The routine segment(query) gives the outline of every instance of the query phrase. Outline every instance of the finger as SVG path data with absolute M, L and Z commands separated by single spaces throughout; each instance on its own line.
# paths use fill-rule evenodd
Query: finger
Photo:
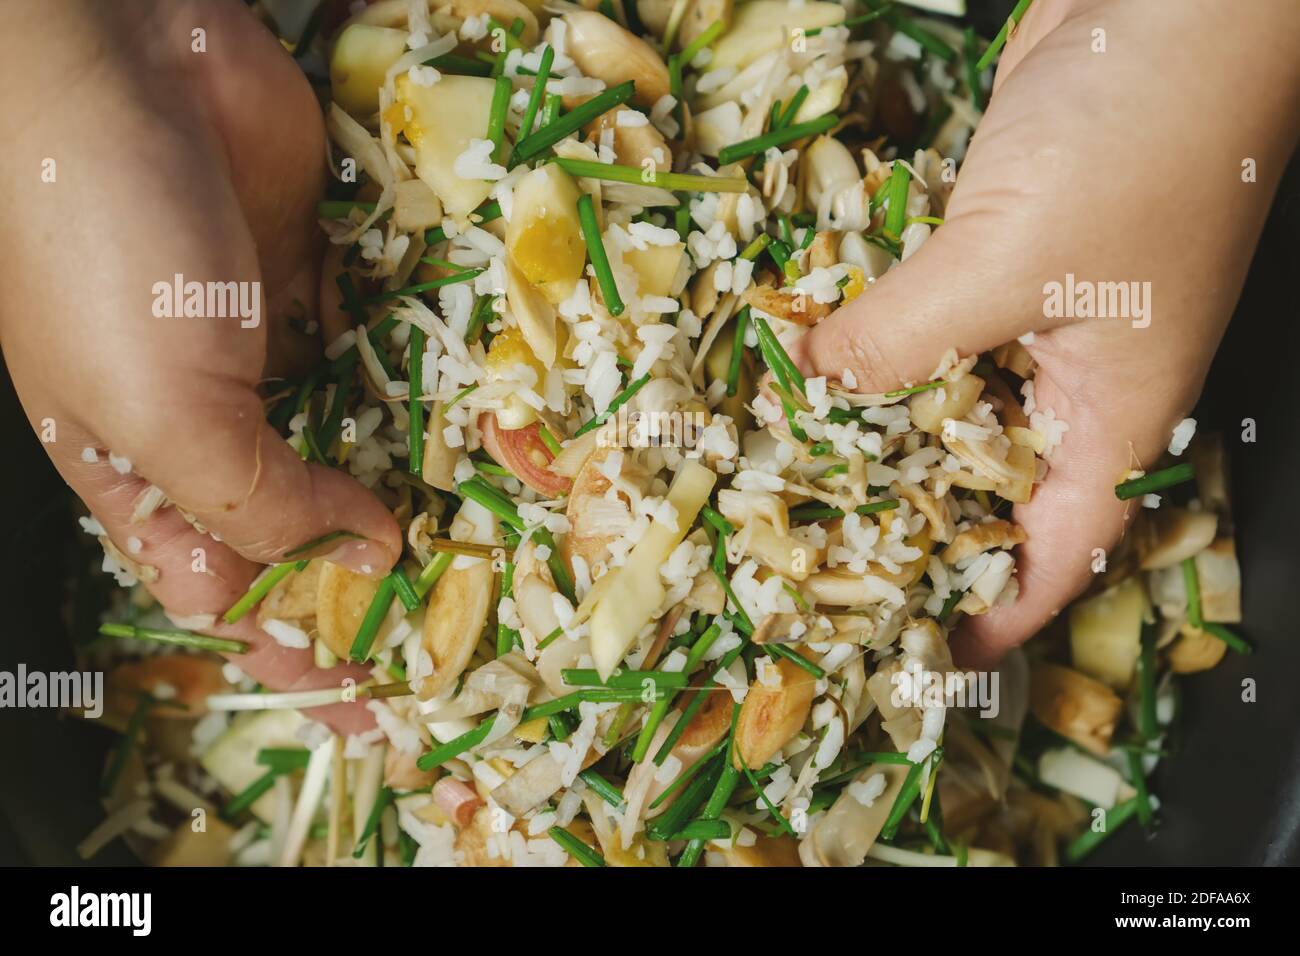
M 1113 488 L 1135 464 L 1149 465 L 1157 458 L 1182 410 L 1158 413 L 1132 431 L 1123 427 L 1124 416 L 1113 409 L 1086 408 L 1059 389 L 1041 367 L 1035 379 L 1036 401 L 1070 426 L 1051 458 L 1049 472 L 1028 503 L 1015 506 L 1014 520 L 1024 528 L 1027 540 L 1016 549 L 1018 594 L 1014 603 L 965 620 L 952 639 L 954 658 L 967 667 L 991 668 L 1009 649 L 1025 641 L 1051 622 L 1092 581 L 1098 548 L 1104 557 L 1130 525 L 1142 507 L 1141 500 L 1120 501 Z
M 242 556 L 263 564 L 281 561 L 287 552 L 337 531 L 353 534 L 320 556 L 369 576 L 384 574 L 400 556 L 401 534 L 391 514 L 375 496 L 343 471 L 305 462 L 264 420 L 261 399 L 242 381 L 216 381 L 201 375 L 172 380 L 150 391 L 156 398 L 136 401 L 129 413 L 111 416 L 119 434 L 105 436 L 118 449 L 128 451 L 137 471 L 148 476 L 175 502 Z
M 250 647 L 246 653 L 226 655 L 241 671 L 263 685 L 282 692 L 340 686 L 347 677 L 359 683 L 370 678 L 366 668 L 349 663 L 326 669 L 316 668 L 310 650 L 282 646 L 258 626 L 252 614 L 231 625 L 220 621 L 220 615 L 240 598 L 262 568 L 236 554 L 231 548 L 194 528 L 174 507 L 164 506 L 137 518 L 137 503 L 150 484 L 136 474 L 120 474 L 108 461 L 106 452 L 67 426 L 53 458 L 56 466 L 85 503 L 117 549 L 145 569 L 147 588 L 178 626 L 244 642 Z M 341 733 L 360 733 L 373 726 L 373 717 L 359 702 L 313 709 L 307 713 Z M 96 451 L 96 461 L 87 461 L 81 454 L 86 447 Z
M 1021 256 L 1006 249 L 1007 239 L 991 225 L 1001 219 L 976 215 L 947 221 L 907 261 L 890 270 L 861 295 L 812 328 L 791 351 L 791 357 L 807 375 L 822 375 L 839 382 L 848 370 L 859 391 L 880 392 L 928 380 L 949 348 L 962 355 L 978 354 L 1019 337 L 1042 320 L 1042 300 L 1037 288 L 1008 274 L 1022 266 Z

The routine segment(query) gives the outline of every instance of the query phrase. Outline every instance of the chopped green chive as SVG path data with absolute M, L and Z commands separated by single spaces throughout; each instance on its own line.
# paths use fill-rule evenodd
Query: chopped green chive
M 886 234 L 896 240 L 901 236 L 906 218 L 909 187 L 911 179 L 911 174 L 908 168 L 903 162 L 895 160 L 891 170 L 886 198 L 887 206 L 883 229 Z
M 721 166 L 758 154 L 765 153 L 768 148 L 780 146 L 807 137 L 818 135 L 832 129 L 840 120 L 835 114 L 828 114 L 805 123 L 793 124 L 744 141 L 726 146 L 719 152 L 718 161 Z
M 1195 477 L 1192 463 L 1181 463 L 1164 469 L 1123 482 L 1115 486 L 1115 493 L 1118 499 L 1127 500 L 1165 489 L 1191 480 Z
M 735 729 L 741 705 L 737 702 L 733 706 L 729 738 L 731 746 L 724 759 L 722 771 L 712 792 L 703 809 L 700 819 L 704 821 L 713 821 L 719 818 L 735 790 L 741 776 L 730 756 L 730 751 L 734 749 Z M 704 840 L 696 838 L 690 840 L 677 861 L 676 866 L 687 868 L 695 866 L 703 852 Z
M 371 840 L 377 834 L 384 810 L 393 801 L 394 793 L 388 786 L 380 788 L 362 831 L 357 840 L 352 853 L 353 859 L 360 859 L 364 854 Z M 379 854 L 382 856 L 382 846 Z
M 724 28 L 724 23 L 720 21 L 714 21 L 700 33 L 677 54 L 682 64 L 689 65 L 702 50 L 713 43 L 720 35 Z
M 640 763 L 645 757 L 652 739 L 667 713 L 672 703 L 672 695 L 656 702 L 640 732 L 632 752 L 632 761 Z M 721 633 L 720 625 L 715 622 L 711 625 L 698 637 L 688 653 L 686 662 L 681 673 L 689 675 L 699 665 L 708 649 Z
M 898 389 L 884 393 L 884 398 L 893 398 L 909 396 L 938 388 L 948 384 L 946 380 L 940 379 L 919 385 Z
M 998 55 L 1008 38 L 1011 31 L 1017 26 L 1031 4 L 1033 0 L 1018 0 L 1007 21 L 1002 26 L 998 33 L 978 61 L 975 68 L 981 72 L 987 69 Z
M 99 628 L 98 633 L 104 636 L 149 641 L 222 653 L 235 654 L 243 654 L 249 650 L 249 645 L 242 641 L 199 634 L 187 630 L 151 628 L 125 624 L 104 623 Z
M 866 14 L 844 20 L 835 26 L 851 29 L 857 26 L 866 24 L 890 13 L 893 8 L 893 3 L 885 3 L 884 5 Z M 804 31 L 806 36 L 814 36 L 819 34 L 826 28 L 818 27 Z
M 625 799 L 621 791 L 617 786 L 593 769 L 581 771 L 578 776 L 599 796 L 607 803 L 617 809 L 621 809 L 625 804 Z
M 539 125 L 543 128 L 552 124 L 562 114 L 562 97 L 558 94 L 547 94 L 545 98 L 544 104 Z
M 826 671 L 802 655 L 780 644 L 774 643 L 763 645 L 770 655 L 783 658 L 789 661 L 807 672 L 819 680 L 826 677 Z
M 1136 814 L 1138 809 L 1138 801 L 1135 797 L 1116 805 L 1104 813 L 1105 828 L 1099 831 L 1088 829 L 1067 846 L 1065 853 L 1066 862 L 1077 863 L 1090 854 L 1112 833 L 1118 829 Z
M 1144 742 L 1150 742 L 1159 736 L 1159 728 L 1157 714 L 1156 691 L 1155 630 L 1154 625 L 1143 622 L 1140 635 L 1140 652 L 1138 660 L 1138 694 L 1139 698 L 1138 719 L 1138 730 Z
M 113 792 L 125 768 L 128 759 L 143 731 L 144 722 L 152 711 L 157 701 L 150 693 L 140 692 L 136 696 L 136 705 L 124 731 L 114 750 L 110 764 L 101 783 L 101 794 L 107 796 Z
M 567 172 L 574 176 L 639 185 L 656 186 L 670 191 L 691 192 L 745 192 L 750 184 L 742 177 L 728 177 L 662 172 L 647 168 L 568 158 L 558 158 L 553 161 Z
M 347 539 L 362 540 L 364 536 L 348 530 L 340 529 L 324 534 L 284 553 L 282 559 L 286 561 L 297 558 L 304 557 L 325 545 L 341 539 Z
M 538 156 L 570 134 L 580 129 L 607 111 L 628 101 L 636 91 L 633 81 L 627 81 L 608 89 L 532 133 L 521 138 L 514 151 L 512 165 L 528 161 Z
M 573 686 L 594 686 L 636 690 L 644 687 L 645 682 L 649 682 L 657 688 L 681 689 L 686 686 L 688 676 L 684 673 L 649 670 L 644 671 L 638 670 L 616 671 L 606 680 L 602 680 L 595 669 L 563 669 L 560 674 L 564 683 Z
M 429 282 L 421 283 L 381 293 L 364 300 L 364 304 L 371 304 L 407 296 L 413 296 L 429 291 L 464 282 L 470 281 L 487 270 L 483 268 L 475 268 L 462 271 L 451 275 L 438 278 Z
M 552 455 L 558 456 L 562 451 L 562 446 L 552 433 L 543 424 L 539 428 L 539 436 Z
M 520 128 L 520 140 L 532 133 L 535 121 L 545 96 L 546 87 L 554 57 L 554 49 L 549 44 L 544 47 L 535 81 L 527 103 Z
M 395 594 L 405 609 L 409 612 L 417 610 L 421 604 L 421 599 L 414 586 L 402 568 L 396 566 L 389 574 Z
M 277 748 L 264 748 L 258 751 L 254 762 L 280 773 L 287 773 L 296 771 L 305 770 L 309 762 L 311 752 L 304 747 L 281 747 Z
M 558 825 L 550 827 L 547 834 L 568 853 L 586 867 L 597 868 L 606 866 L 604 858 L 595 850 Z
M 414 586 L 417 596 L 423 598 L 432 588 L 441 575 L 454 560 L 455 554 L 443 552 L 437 554 L 421 572 L 418 576 Z
M 738 258 L 749 261 L 754 261 L 768 246 L 771 242 L 773 237 L 769 234 L 765 233 L 761 233 L 743 249 Z
M 634 381 L 622 392 L 613 399 L 605 411 L 595 416 L 578 429 L 574 434 L 575 438 L 580 437 L 597 428 L 610 418 L 613 414 L 636 394 L 650 379 L 650 372 Z
M 424 451 L 423 361 L 425 345 L 425 333 L 420 327 L 412 325 L 410 330 L 408 367 L 409 371 L 408 402 L 409 411 L 408 444 L 409 448 L 408 461 L 408 471 L 417 477 L 421 477 Z
M 761 350 L 765 359 L 782 386 L 788 390 L 797 389 L 802 394 L 806 387 L 804 377 L 782 346 L 765 319 L 756 316 L 752 319 Z
M 1150 831 L 1154 823 L 1154 810 L 1151 802 L 1144 770 L 1142 753 L 1131 749 L 1126 752 L 1130 781 L 1136 790 L 1137 816 L 1144 830 Z
M 785 108 L 778 121 L 777 128 L 782 129 L 789 127 L 800 108 L 809 95 L 809 87 L 803 83 L 792 97 L 789 104 Z
M 926 51 L 946 62 L 951 62 L 957 58 L 957 52 L 941 38 L 918 24 L 909 17 L 894 9 L 887 14 L 886 19 L 897 31 L 914 40 Z
M 648 810 L 653 810 L 690 780 L 701 769 L 711 760 L 728 746 L 729 741 L 725 738 L 718 742 L 686 769 L 649 805 Z
M 926 761 L 912 764 L 880 833 L 881 839 L 892 841 L 907 812 L 920 795 L 920 777 Z
M 1202 630 L 1225 643 L 1232 650 L 1241 654 L 1253 654 L 1253 648 L 1249 643 L 1221 624 L 1210 622 L 1203 622 Z
M 497 76 L 494 82 L 493 96 L 490 107 L 486 137 L 494 145 L 490 155 L 492 162 L 501 163 L 503 156 L 505 123 L 510 100 L 513 92 L 512 80 L 504 76 Z
M 395 593 L 392 577 L 386 576 L 380 582 L 375 596 L 365 614 L 351 646 L 349 656 L 355 662 L 363 662 L 368 659 L 380 627 L 388 611 Z
M 256 579 L 245 594 L 222 615 L 223 622 L 230 624 L 237 622 L 262 600 L 279 582 L 295 569 L 296 562 L 289 561 L 271 567 Z
M 755 791 L 759 799 L 770 814 L 784 832 L 793 837 L 797 836 L 796 832 L 788 821 L 770 799 L 755 774 L 743 761 L 741 768 L 746 778 Z
M 578 202 L 578 212 L 591 263 L 595 272 L 606 308 L 613 317 L 623 314 L 625 306 L 620 296 L 601 237 L 591 196 L 584 192 Z
M 731 353 L 728 364 L 726 393 L 729 397 L 737 394 L 743 357 L 744 343 L 750 317 L 750 310 L 747 305 L 739 311 L 736 316 Z
M 254 804 L 257 800 L 271 789 L 281 772 L 271 769 L 251 783 L 247 788 L 236 795 L 222 808 L 220 815 L 227 820 L 235 818 Z

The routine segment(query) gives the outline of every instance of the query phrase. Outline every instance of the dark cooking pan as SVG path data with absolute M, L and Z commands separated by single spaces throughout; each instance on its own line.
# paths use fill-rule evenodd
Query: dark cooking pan
M 1300 530 L 1300 498 L 1295 491 L 1300 459 L 1294 414 L 1300 407 L 1300 379 L 1290 367 L 1296 345 L 1294 287 L 1300 244 L 1300 162 L 1293 162 L 1275 202 L 1237 311 L 1195 414 L 1203 431 L 1223 431 L 1231 460 L 1234 515 L 1243 580 L 1244 632 L 1258 649 L 1251 657 L 1230 654 L 1218 668 L 1184 680 L 1186 730 L 1179 751 L 1159 768 L 1154 785 L 1163 802 L 1163 824 L 1150 840 L 1132 825 L 1105 843 L 1090 861 L 1114 865 L 1294 864 L 1300 862 L 1300 712 L 1293 695 L 1300 678 L 1300 638 L 1297 634 L 1296 589 L 1300 576 L 1295 540 Z M 0 617 L 0 669 L 13 671 L 18 661 L 45 672 L 71 669 L 73 637 L 85 639 L 89 622 L 70 620 L 67 606 L 95 607 L 95 594 L 69 594 L 77 534 L 71 496 L 47 460 L 21 412 L 7 377 L 0 379 L 0 425 L 8 439 L 6 464 L 0 470 L 0 539 L 5 602 Z M 96 795 L 104 757 L 114 738 L 110 731 L 45 710 L 0 710 L 0 864 L 76 864 L 75 844 L 104 817 Z M 991 36 L 1010 3 L 976 7 L 977 28 Z M 119 840 L 94 858 L 97 866 L 135 861 Z M 1257 441 L 1242 442 L 1243 419 L 1255 420 Z M 1242 685 L 1248 678 L 1256 682 L 1256 701 L 1243 703 Z

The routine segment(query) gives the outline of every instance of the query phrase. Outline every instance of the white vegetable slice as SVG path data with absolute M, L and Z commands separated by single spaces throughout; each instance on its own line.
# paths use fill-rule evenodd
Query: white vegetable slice
M 1040 756 L 1038 766 L 1038 776 L 1046 784 L 1089 801 L 1092 805 L 1106 809 L 1112 808 L 1121 796 L 1125 783 L 1121 775 L 1115 769 L 1072 748 L 1066 747 L 1044 751 Z
M 1131 682 L 1140 650 L 1140 634 L 1147 607 L 1146 599 L 1139 578 L 1130 578 L 1117 586 L 1071 607 L 1069 616 L 1072 662 L 1077 669 L 1113 688 L 1123 690 Z
M 716 483 L 716 475 L 698 462 L 688 460 L 682 466 L 668 491 L 667 500 L 677 511 L 677 523 L 674 529 L 654 522 L 631 552 L 625 565 L 611 574 L 614 578 L 593 610 L 590 623 L 592 654 L 599 674 L 604 680 L 615 669 L 642 629 L 652 618 L 663 602 L 666 593 L 658 572 L 675 548 L 685 537 Z
M 736 8 L 731 26 L 715 46 L 710 69 L 730 67 L 742 70 L 765 54 L 779 50 L 787 43 L 792 28 L 801 28 L 805 30 L 828 26 L 839 23 L 845 19 L 845 8 L 837 3 L 822 2 L 792 3 L 785 0 L 753 0 Z

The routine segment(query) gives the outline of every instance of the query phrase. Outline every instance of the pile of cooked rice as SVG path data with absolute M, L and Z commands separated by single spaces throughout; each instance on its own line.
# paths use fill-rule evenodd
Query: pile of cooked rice
M 1176 734 L 1177 675 L 1215 666 L 1228 644 L 1214 629 L 1241 618 L 1222 451 L 1196 439 L 1197 488 L 1185 507 L 1148 499 L 1135 533 L 1101 565 L 1093 593 L 994 676 L 957 671 L 947 641 L 958 623 L 1016 599 L 1014 504 L 1028 501 L 1069 427 L 1033 399 L 1034 360 L 1019 342 L 978 357 L 949 353 L 930 379 L 883 395 L 858 393 L 852 376 L 804 378 L 788 355 L 807 328 L 862 294 L 940 229 L 956 168 L 988 92 L 975 35 L 903 4 L 769 0 L 606 0 L 597 8 L 516 0 L 379 0 L 334 23 L 328 9 L 282 32 L 324 95 L 335 181 L 320 213 L 329 241 L 319 318 L 328 358 L 312 375 L 268 390 L 267 414 L 303 458 L 346 469 L 392 508 L 408 547 L 394 574 L 371 579 L 312 556 L 314 541 L 266 571 L 243 607 L 276 642 L 310 650 L 321 666 L 352 658 L 370 666 L 370 683 L 298 695 L 268 692 L 215 654 L 107 637 L 86 648 L 87 659 L 111 670 L 110 716 L 125 733 L 110 761 L 108 819 L 82 846 L 88 855 L 120 835 L 152 863 L 423 865 L 996 865 L 1077 860 L 1130 817 L 1152 826 L 1158 806 L 1146 780 Z M 104 563 L 128 589 L 106 615 L 145 639 L 178 632 L 143 589 L 151 570 L 111 547 Z M 344 738 L 310 716 L 311 706 L 356 699 L 374 715 L 373 730 Z M 1183 455 L 1195 423 L 1181 425 L 1172 450 Z M 945 693 L 909 695 L 933 677 Z

